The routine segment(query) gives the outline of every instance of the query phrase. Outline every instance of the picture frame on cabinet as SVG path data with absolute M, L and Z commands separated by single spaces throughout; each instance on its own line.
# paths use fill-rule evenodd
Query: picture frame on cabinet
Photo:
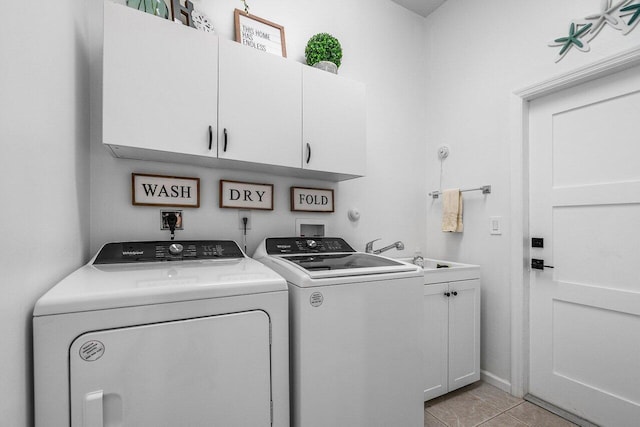
M 235 30 L 235 36 L 237 42 L 255 49 L 267 52 L 283 57 L 287 58 L 284 27 L 275 23 L 248 13 L 236 8 L 234 12 Z
M 268 184 L 254 183 L 226 180 L 220 180 L 219 193 L 219 198 L 220 208 L 250 209 L 255 210 L 274 210 L 274 201 L 273 194 L 274 184 Z

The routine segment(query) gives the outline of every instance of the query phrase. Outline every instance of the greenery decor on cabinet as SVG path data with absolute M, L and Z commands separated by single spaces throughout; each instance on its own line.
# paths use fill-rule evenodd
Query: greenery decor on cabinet
M 167 6 L 164 0 L 127 0 L 127 6 L 164 18 L 164 19 L 168 19 L 169 15 L 169 11 Z
M 339 41 L 334 37 L 327 33 L 318 33 L 310 38 L 305 49 L 306 64 L 335 73 L 337 73 L 337 68 L 341 65 L 342 53 L 342 49 Z

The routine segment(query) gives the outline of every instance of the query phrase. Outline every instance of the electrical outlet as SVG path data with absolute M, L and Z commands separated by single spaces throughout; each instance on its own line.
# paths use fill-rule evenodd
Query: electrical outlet
M 169 230 L 170 228 L 167 219 L 168 215 L 172 213 L 177 217 L 177 220 L 175 228 L 177 230 L 184 230 L 183 219 L 184 221 L 183 214 L 183 210 L 161 210 L 160 212 L 161 226 L 161 230 Z
M 252 221 L 251 220 L 251 211 L 249 210 L 239 210 L 238 213 L 238 219 L 239 229 L 244 231 L 244 227 L 243 218 L 247 218 L 247 224 L 246 228 L 247 230 L 251 230 Z

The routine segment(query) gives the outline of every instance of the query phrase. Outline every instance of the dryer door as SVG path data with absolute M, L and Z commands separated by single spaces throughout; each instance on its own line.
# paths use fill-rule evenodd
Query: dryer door
M 146 426 L 162 427 L 189 426 L 271 426 L 270 327 L 268 315 L 263 310 L 85 333 L 76 339 L 70 349 L 71 427 Z

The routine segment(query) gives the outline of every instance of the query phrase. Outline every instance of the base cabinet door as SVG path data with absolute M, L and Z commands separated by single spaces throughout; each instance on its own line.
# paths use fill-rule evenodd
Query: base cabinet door
M 448 389 L 448 342 L 449 338 L 448 329 L 448 300 L 444 293 L 448 290 L 448 283 L 424 286 L 424 329 L 426 338 L 424 342 L 424 361 L 425 365 L 424 400 L 426 401 L 446 393 Z
M 366 118 L 365 85 L 312 67 L 303 67 L 303 150 L 302 167 L 309 170 L 329 172 L 359 176 L 366 175 Z
M 424 401 L 429 400 L 479 380 L 480 376 L 480 279 L 424 285 L 424 327 L 425 331 L 424 354 L 425 371 L 424 392 Z
M 115 157 L 134 157 L 141 149 L 167 153 L 167 160 L 174 153 L 216 157 L 217 93 L 218 87 L 218 38 L 214 35 L 172 23 L 160 18 L 108 0 L 104 5 L 103 121 L 103 142 L 110 146 Z
M 449 373 L 448 378 L 449 392 L 479 380 L 480 376 L 480 280 L 467 280 L 466 281 L 452 282 L 448 285 L 451 296 L 449 298 L 449 343 L 448 347 L 449 357 Z

